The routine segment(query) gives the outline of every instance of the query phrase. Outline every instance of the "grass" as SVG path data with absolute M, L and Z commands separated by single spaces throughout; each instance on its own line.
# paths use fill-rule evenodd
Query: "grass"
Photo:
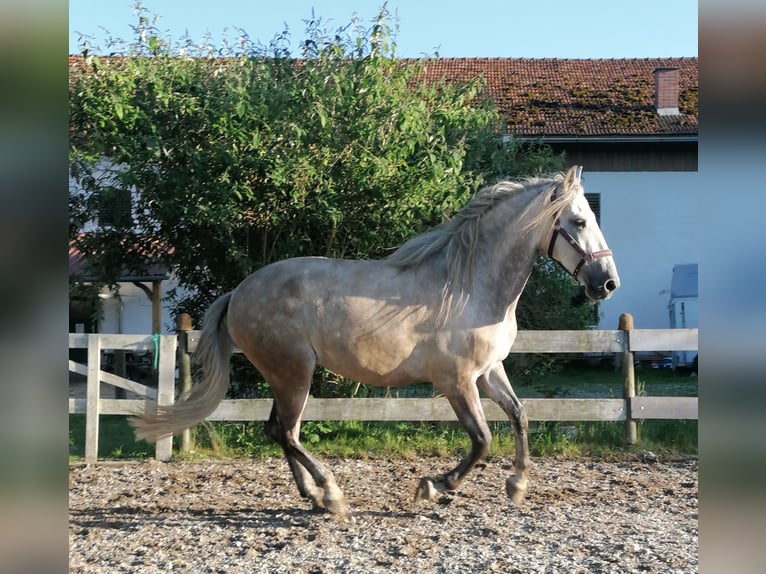
M 623 394 L 621 374 L 612 368 L 596 368 L 566 367 L 559 371 L 541 376 L 531 376 L 515 382 L 515 388 L 519 396 L 523 398 L 554 397 L 592 397 L 621 398 Z M 667 369 L 636 368 L 636 393 L 652 396 L 697 396 L 697 379 L 686 374 Z
M 456 423 L 360 422 L 356 421 L 320 422 L 311 421 L 304 424 L 302 435 L 304 444 L 316 455 L 346 458 L 371 458 L 383 456 L 394 456 L 407 459 L 431 456 L 448 456 L 468 452 L 470 442 L 464 430 Z M 627 456 L 636 451 L 649 450 L 665 456 L 693 456 L 697 454 L 697 421 L 676 421 L 651 420 L 638 422 L 638 443 L 629 447 L 624 445 L 624 424 L 611 422 L 582 422 L 574 424 L 539 422 L 530 423 L 529 440 L 532 457 L 563 456 Z M 195 452 L 187 458 L 234 457 L 266 458 L 281 455 L 280 448 L 263 434 L 261 422 L 227 422 L 206 425 L 195 429 Z M 154 456 L 154 446 L 142 441 L 135 441 L 125 416 L 103 416 L 100 423 L 99 459 L 145 458 Z M 508 423 L 492 423 L 493 440 L 490 455 L 512 457 L 514 452 L 514 438 Z M 84 415 L 70 415 L 70 458 L 79 460 L 84 452 Z
M 470 442 L 465 431 L 456 423 L 410 422 L 307 421 L 302 428 L 302 441 L 314 453 L 321 456 L 356 458 L 391 456 L 403 458 L 457 455 L 468 451 Z M 633 452 L 647 450 L 666 456 L 697 455 L 697 421 L 648 420 L 637 422 L 639 443 L 629 447 L 624 444 L 624 422 L 591 422 L 569 423 L 530 422 L 529 443 L 532 457 L 561 456 L 630 456 Z M 217 422 L 201 425 L 195 429 L 195 453 L 178 457 L 198 458 L 223 457 L 248 457 L 263 458 L 282 455 L 280 448 L 264 435 L 261 422 Z M 517 391 L 520 397 L 561 396 L 569 397 L 586 396 L 622 397 L 621 377 L 611 369 L 566 369 L 558 373 L 530 380 L 526 385 L 517 385 Z M 144 458 L 154 456 L 154 445 L 135 440 L 125 416 L 107 415 L 100 417 L 99 458 Z M 668 370 L 645 369 L 637 372 L 637 388 L 640 394 L 663 396 L 696 396 L 696 380 Z M 508 423 L 490 423 L 493 436 L 490 456 L 514 456 L 513 434 Z M 84 455 L 85 415 L 69 415 L 70 459 L 77 460 Z
M 111 458 L 143 458 L 154 455 L 154 446 L 144 441 L 136 441 L 132 429 L 125 416 L 105 415 L 100 417 L 99 424 L 99 442 L 98 457 L 106 459 Z M 85 415 L 69 415 L 69 447 L 70 459 L 76 460 L 84 456 L 85 448 Z

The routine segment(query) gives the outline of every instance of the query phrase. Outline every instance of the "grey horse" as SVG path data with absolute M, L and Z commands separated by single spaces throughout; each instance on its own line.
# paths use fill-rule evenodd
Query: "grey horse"
M 471 439 L 471 451 L 448 473 L 422 478 L 415 493 L 415 500 L 433 499 L 440 491 L 456 489 L 472 467 L 487 454 L 492 439 L 480 401 L 480 390 L 498 404 L 509 417 L 515 436 L 515 473 L 506 479 L 506 490 L 514 503 L 520 503 L 527 487 L 530 467 L 525 409 L 512 388 L 502 364 L 517 336 L 516 306 L 535 261 L 541 251 L 562 265 L 594 301 L 608 299 L 620 284 L 614 260 L 584 194 L 579 165 L 562 174 L 517 182 L 503 181 L 480 190 L 453 218 L 410 240 L 384 260 L 341 260 L 317 257 L 287 259 L 265 266 L 242 281 L 233 291 L 218 298 L 207 311 L 197 349 L 204 376 L 188 395 L 172 405 L 149 409 L 131 420 L 138 437 L 150 440 L 188 428 L 209 416 L 226 394 L 229 378 L 229 361 L 235 344 L 267 380 L 275 398 L 265 432 L 281 445 L 302 496 L 309 498 L 315 506 L 347 518 L 349 508 L 330 470 L 307 451 L 299 439 L 301 421 L 316 364 L 364 384 L 392 387 L 430 381 L 448 400 Z

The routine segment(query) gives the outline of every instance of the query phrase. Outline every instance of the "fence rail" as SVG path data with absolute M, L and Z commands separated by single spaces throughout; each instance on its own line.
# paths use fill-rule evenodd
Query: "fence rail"
M 623 314 L 620 330 L 547 331 L 520 331 L 510 353 L 596 353 L 618 355 L 622 360 L 623 398 L 543 399 L 522 399 L 530 421 L 625 421 L 627 443 L 636 441 L 635 421 L 642 419 L 698 419 L 698 402 L 696 397 L 655 397 L 635 396 L 633 353 L 639 351 L 696 351 L 698 347 L 698 329 L 632 329 L 632 317 Z M 154 406 L 147 398 L 164 405 L 173 404 L 176 386 L 176 369 L 181 384 L 188 380 L 188 354 L 195 351 L 200 331 L 180 330 L 178 335 L 153 336 L 97 334 L 69 334 L 69 348 L 88 348 L 88 366 L 69 361 L 69 371 L 87 375 L 86 399 L 69 398 L 69 414 L 86 414 L 85 462 L 89 463 L 97 461 L 99 416 L 134 414 Z M 457 421 L 446 399 L 441 398 L 393 398 L 309 399 L 303 420 L 424 421 Z M 158 354 L 155 389 L 101 369 L 102 350 L 151 351 Z M 267 420 L 271 406 L 271 399 L 223 400 L 208 420 L 230 421 Z M 145 399 L 109 399 L 100 397 L 101 382 L 130 391 Z M 488 421 L 508 420 L 501 409 L 489 399 L 481 399 Z M 172 437 L 164 437 L 157 442 L 155 455 L 158 460 L 170 460 L 172 453 Z

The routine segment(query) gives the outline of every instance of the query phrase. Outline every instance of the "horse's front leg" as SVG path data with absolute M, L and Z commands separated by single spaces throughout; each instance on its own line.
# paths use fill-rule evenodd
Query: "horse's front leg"
M 515 435 L 515 457 L 514 462 L 515 474 L 508 477 L 506 481 L 506 490 L 514 504 L 520 504 L 527 489 L 529 470 L 531 466 L 528 443 L 528 422 L 524 406 L 515 394 L 501 362 L 497 362 L 487 374 L 479 378 L 478 385 L 491 399 L 499 405 L 509 418 Z
M 445 393 L 458 418 L 470 436 L 472 446 L 470 451 L 452 471 L 436 477 L 423 477 L 420 482 L 415 494 L 415 501 L 434 499 L 439 492 L 456 489 L 476 462 L 487 455 L 490 447 L 492 437 L 481 405 L 478 390 L 474 384 L 469 384 L 463 389 L 453 389 Z

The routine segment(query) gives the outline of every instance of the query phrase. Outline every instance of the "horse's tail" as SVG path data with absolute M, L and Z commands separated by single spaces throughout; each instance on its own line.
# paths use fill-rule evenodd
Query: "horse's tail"
M 202 367 L 203 375 L 202 381 L 193 386 L 188 396 L 169 406 L 157 406 L 156 412 L 144 412 L 128 420 L 135 429 L 136 438 L 154 442 L 161 435 L 175 434 L 200 422 L 210 415 L 225 396 L 229 381 L 229 364 L 233 349 L 233 343 L 228 333 L 226 317 L 232 292 L 218 298 L 207 311 L 195 355 Z

